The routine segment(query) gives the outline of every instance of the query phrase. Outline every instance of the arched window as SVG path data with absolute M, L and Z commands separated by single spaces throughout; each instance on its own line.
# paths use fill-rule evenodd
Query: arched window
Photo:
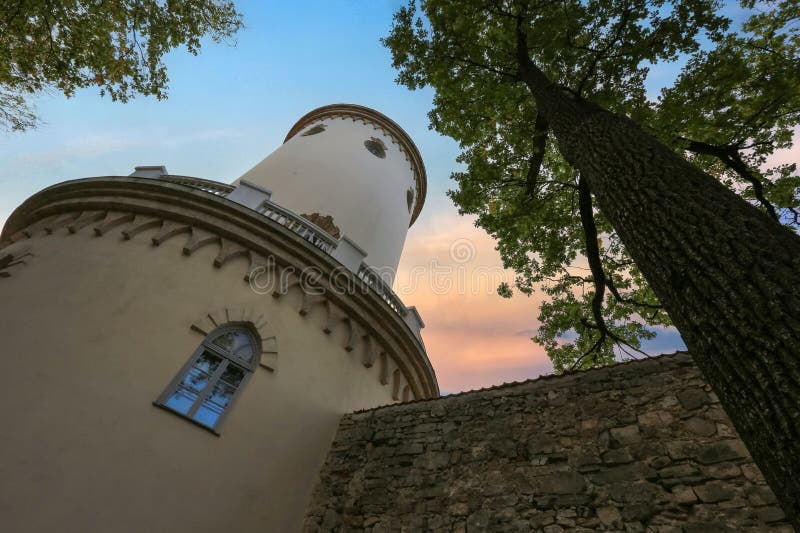
M 155 403 L 159 406 L 188 418 L 198 424 L 218 433 L 218 428 L 225 414 L 258 364 L 260 349 L 257 337 L 252 334 L 248 328 L 241 326 L 223 326 L 210 333 Z

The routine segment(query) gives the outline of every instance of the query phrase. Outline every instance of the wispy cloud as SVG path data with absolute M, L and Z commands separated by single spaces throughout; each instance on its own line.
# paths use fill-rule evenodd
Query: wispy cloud
M 528 379 L 553 369 L 542 348 L 529 340 L 535 330 L 540 299 L 536 296 L 530 298 L 520 295 L 507 299 L 501 298 L 495 290 L 500 280 L 513 281 L 513 272 L 504 270 L 493 240 L 482 230 L 475 227 L 472 218 L 458 216 L 454 209 L 429 215 L 424 223 L 410 233 L 398 271 L 396 289 L 406 304 L 417 306 L 426 323 L 423 333 L 428 353 L 437 372 L 441 389 L 452 392 L 490 386 L 501 382 Z
M 501 298 L 496 292 L 498 279 L 513 283 L 514 273 L 504 269 L 493 239 L 481 229 L 475 227 L 472 218 L 458 216 L 454 210 L 444 210 L 428 216 L 422 226 L 413 228 L 409 235 L 394 287 L 407 305 L 416 305 L 426 323 L 423 335 L 429 356 L 436 370 L 441 389 L 450 392 L 486 387 L 507 381 L 525 380 L 554 370 L 543 348 L 530 339 L 537 334 L 539 308 L 542 302 L 542 294 L 536 293 L 527 297 L 517 292 L 511 299 Z M 658 338 L 644 342 L 643 349 L 651 354 L 670 352 L 684 347 L 679 334 L 674 328 L 656 328 Z
M 245 133 L 241 129 L 231 128 L 212 128 L 210 129 L 200 130 L 187 134 L 172 136 L 158 143 L 162 145 L 173 146 L 190 144 L 236 138 L 242 137 Z
M 44 150 L 30 151 L 19 154 L 15 159 L 15 163 L 31 166 L 48 166 L 65 160 L 76 159 L 92 158 L 144 145 L 144 138 L 126 137 L 110 135 L 90 135 L 67 140 L 62 143 L 51 144 L 52 147 Z
M 14 162 L 22 165 L 44 167 L 68 160 L 83 159 L 91 159 L 128 150 L 155 147 L 173 147 L 240 137 L 243 133 L 232 128 L 216 128 L 196 131 L 179 135 L 160 135 L 156 132 L 148 131 L 111 131 L 65 139 L 61 141 L 54 140 L 48 143 L 49 148 L 41 150 L 27 151 L 16 156 Z

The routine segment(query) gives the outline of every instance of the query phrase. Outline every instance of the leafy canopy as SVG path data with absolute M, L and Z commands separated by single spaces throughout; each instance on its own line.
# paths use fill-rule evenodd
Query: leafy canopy
M 763 169 L 766 158 L 777 149 L 791 147 L 793 130 L 800 120 L 800 11 L 797 0 L 760 4 L 746 0 L 740 5 L 749 15 L 741 28 L 732 28 L 723 4 L 715 0 L 672 1 L 660 0 L 426 0 L 419 4 L 412 0 L 395 14 L 393 28 L 383 42 L 391 51 L 399 82 L 413 90 L 428 85 L 435 89 L 434 106 L 429 115 L 433 129 L 458 141 L 462 150 L 457 160 L 466 168 L 451 175 L 458 187 L 449 193 L 462 214 L 477 215 L 476 224 L 494 237 L 505 266 L 517 272 L 515 287 L 526 295 L 540 289 L 548 297 L 540 310 L 538 335 L 533 339 L 545 347 L 557 370 L 608 364 L 621 355 L 639 351 L 642 340 L 655 336 L 652 326 L 669 326 L 671 321 L 606 219 L 593 205 L 587 182 L 563 159 L 543 117 L 538 114 L 534 98 L 518 77 L 516 31 L 525 32 L 530 58 L 550 79 L 576 94 L 636 120 L 699 166 L 763 208 L 777 223 L 798 224 L 798 179 L 795 164 Z M 653 65 L 672 62 L 688 57 L 686 66 L 656 100 L 648 99 L 645 86 Z M 514 291 L 502 284 L 497 291 L 506 298 Z M 518 27 L 520 12 L 527 13 L 523 28 Z
M 36 125 L 36 116 L 26 102 L 28 96 L 46 89 L 57 89 L 69 97 L 79 88 L 98 86 L 102 95 L 108 94 L 113 100 L 124 102 L 138 94 L 165 98 L 168 78 L 161 56 L 182 44 L 194 56 L 200 51 L 202 38 L 207 36 L 217 42 L 232 36 L 242 25 L 241 17 L 230 0 L 26 0 L 3 2 L 0 6 L 0 125 L 13 130 L 22 130 Z

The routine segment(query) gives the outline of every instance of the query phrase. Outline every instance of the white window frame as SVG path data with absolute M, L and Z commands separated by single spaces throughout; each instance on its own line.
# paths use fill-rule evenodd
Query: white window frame
M 250 378 L 258 367 L 261 350 L 259 338 L 248 325 L 240 324 L 226 324 L 209 333 L 204 339 L 192 355 L 153 404 L 179 416 L 219 436 L 219 430 Z M 205 352 L 210 352 L 223 360 L 211 375 L 202 391 L 198 392 L 197 396 L 188 412 L 184 413 L 167 405 L 167 401 L 178 389 L 194 365 Z M 244 371 L 244 375 L 231 398 L 214 424 L 210 426 L 196 419 L 192 416 L 209 397 L 228 365 L 235 365 Z M 225 350 L 212 342 L 217 338 L 233 331 L 245 333 L 249 338 L 254 353 L 252 361 L 246 361 Z

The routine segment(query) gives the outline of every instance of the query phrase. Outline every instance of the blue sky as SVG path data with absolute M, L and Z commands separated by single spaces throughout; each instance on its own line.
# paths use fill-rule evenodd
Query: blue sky
M 429 183 L 428 211 L 450 207 L 444 195 L 458 150 L 454 142 L 429 130 L 426 114 L 431 106 L 431 89 L 412 92 L 395 84 L 390 54 L 378 41 L 389 31 L 394 10 L 405 3 L 399 0 L 320 0 L 306 3 L 237 1 L 247 26 L 237 35 L 237 47 L 208 43 L 197 58 L 180 49 L 166 57 L 170 80 L 169 100 L 140 97 L 124 105 L 99 97 L 96 89 L 86 89 L 69 99 L 58 93 L 46 94 L 34 99 L 44 124 L 38 129 L 24 134 L 0 134 L 0 160 L 3 170 L 0 180 L 4 192 L 0 200 L 0 222 L 31 193 L 64 179 L 107 174 L 127 174 L 137 164 L 165 164 L 172 173 L 233 180 L 279 145 L 295 120 L 314 107 L 337 102 L 357 103 L 378 109 L 402 125 L 419 146 L 428 169 Z M 652 89 L 673 77 L 680 64 L 658 66 L 652 73 Z
M 427 115 L 434 95 L 430 89 L 412 92 L 395 84 L 390 54 L 378 41 L 389 32 L 393 12 L 404 3 L 398 0 L 324 0 L 300 3 L 237 1 L 247 26 L 237 35 L 237 47 L 208 42 L 197 58 L 177 49 L 166 58 L 170 79 L 169 100 L 140 97 L 124 105 L 99 97 L 95 89 L 81 91 L 72 99 L 56 93 L 38 96 L 35 103 L 44 125 L 29 133 L 0 133 L 0 225 L 18 204 L 36 191 L 60 181 L 88 176 L 129 174 L 136 165 L 165 165 L 171 173 L 232 181 L 280 145 L 288 130 L 300 116 L 319 106 L 343 101 L 373 107 L 397 121 L 412 137 L 420 149 L 428 171 L 428 197 L 421 218 L 410 231 L 404 267 L 442 254 L 455 231 L 476 244 L 476 266 L 501 264 L 490 240 L 468 220 L 461 219 L 445 195 L 458 151 L 456 143 L 429 130 Z M 403 297 L 410 306 L 417 300 L 427 325 L 425 332 L 430 354 L 445 389 L 452 391 L 530 377 L 551 368 L 541 349 L 518 332 L 533 331 L 539 301 L 519 297 L 503 301 L 492 292 L 478 297 L 450 295 L 437 300 L 422 293 Z M 658 85 L 670 81 L 683 63 L 654 67 L 649 94 L 656 95 Z M 669 351 L 683 346 L 677 333 L 665 333 L 647 347 L 654 352 Z M 741 20 L 739 8 L 726 9 L 728 15 Z M 458 338 L 469 344 L 458 349 Z M 438 242 L 442 250 L 431 249 Z M 502 350 L 506 358 L 496 356 Z
M 113 103 L 107 98 L 99 98 L 95 89 L 82 90 L 71 100 L 54 93 L 36 98 L 37 110 L 45 123 L 37 130 L 22 134 L 0 134 L 0 158 L 3 170 L 0 180 L 4 193 L 0 199 L 0 221 L 26 197 L 45 186 L 66 179 L 105 174 L 127 174 L 137 164 L 165 164 L 172 173 L 202 176 L 226 181 L 233 180 L 279 145 L 294 121 L 313 108 L 334 102 L 351 102 L 373 107 L 392 117 L 404 127 L 420 147 L 428 167 L 431 204 L 445 204 L 444 192 L 457 150 L 455 143 L 428 130 L 426 113 L 431 104 L 431 91 L 411 92 L 395 84 L 390 55 L 377 41 L 389 30 L 392 13 L 401 2 L 324 1 L 305 4 L 237 1 L 247 27 L 239 34 L 237 47 L 208 43 L 197 58 L 179 50 L 166 57 L 170 80 L 169 100 L 163 101 L 140 97 L 126 104 Z

